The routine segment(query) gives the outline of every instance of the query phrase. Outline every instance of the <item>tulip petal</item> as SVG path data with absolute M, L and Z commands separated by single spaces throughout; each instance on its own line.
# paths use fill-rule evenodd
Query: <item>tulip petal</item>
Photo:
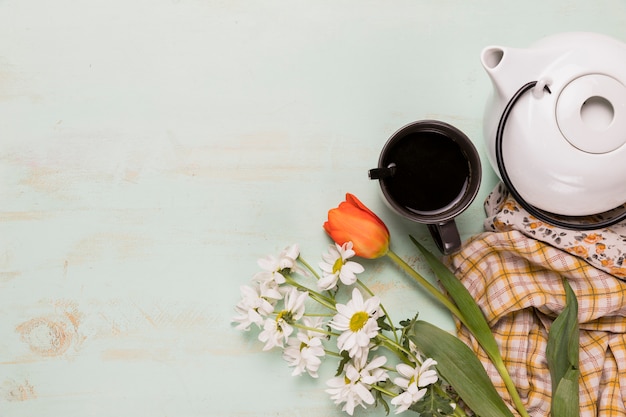
M 353 194 L 347 193 L 346 196 L 346 202 L 347 202 L 366 212 L 382 226 L 383 226 L 386 231 L 388 229 L 387 228 L 383 221 L 374 213 L 366 206 L 355 196 Z
M 366 258 L 377 258 L 387 253 L 389 244 L 389 232 L 385 224 L 370 210 L 364 205 L 353 195 L 348 193 L 346 196 L 346 201 L 341 202 L 337 208 L 329 210 L 328 215 L 328 219 L 323 226 L 325 230 L 338 245 L 342 245 L 347 242 L 352 242 L 354 251 L 358 256 Z

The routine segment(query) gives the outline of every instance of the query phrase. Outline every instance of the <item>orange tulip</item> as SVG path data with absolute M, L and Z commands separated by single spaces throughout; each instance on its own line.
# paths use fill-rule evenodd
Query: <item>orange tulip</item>
M 346 200 L 337 207 L 328 211 L 328 219 L 323 226 L 325 230 L 329 235 L 337 244 L 342 245 L 350 240 L 353 244 L 353 249 L 357 256 L 370 259 L 377 258 L 382 256 L 388 253 L 390 236 L 386 225 L 369 209 L 358 200 L 353 194 L 346 193 Z

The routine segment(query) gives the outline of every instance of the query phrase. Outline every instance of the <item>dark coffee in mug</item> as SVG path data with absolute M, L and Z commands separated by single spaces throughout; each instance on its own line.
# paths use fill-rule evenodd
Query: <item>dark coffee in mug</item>
M 470 173 L 470 166 L 462 149 L 454 140 L 440 133 L 431 131 L 409 133 L 389 147 L 383 159 L 383 166 L 393 167 L 394 171 L 393 175 L 383 179 L 388 193 L 394 198 L 396 202 L 407 210 L 419 214 L 435 214 L 446 210 L 458 202 L 462 197 L 467 189 Z
M 481 180 L 481 166 L 479 154 L 469 138 L 457 128 L 444 122 L 436 120 L 421 120 L 406 125 L 393 134 L 382 149 L 377 167 L 368 171 L 370 179 L 379 181 L 383 196 L 393 210 L 402 216 L 413 221 L 427 225 L 430 232 L 440 250 L 445 254 L 451 253 L 461 246 L 460 235 L 454 219 L 472 203 L 479 189 Z

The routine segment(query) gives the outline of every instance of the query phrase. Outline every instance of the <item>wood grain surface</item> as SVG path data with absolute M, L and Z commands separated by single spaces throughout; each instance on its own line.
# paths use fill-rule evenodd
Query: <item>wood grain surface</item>
M 491 86 L 478 61 L 481 48 L 493 44 L 524 47 L 546 35 L 569 30 L 599 31 L 626 41 L 626 3 L 622 0 L 497 2 L 484 0 L 398 1 L 84 0 L 0 0 L 0 417 L 57 416 L 69 417 L 330 416 L 342 414 L 323 391 L 335 364 L 323 364 L 320 379 L 294 378 L 278 352 L 263 352 L 255 334 L 236 332 L 231 323 L 240 288 L 257 270 L 256 259 L 298 242 L 307 261 L 316 265 L 329 242 L 321 227 L 327 212 L 351 192 L 380 214 L 390 227 L 394 250 L 429 275 L 407 238 L 410 232 L 434 250 L 424 226 L 411 224 L 392 214 L 381 201 L 377 185 L 366 178 L 387 138 L 404 123 L 431 117 L 451 123 L 467 133 L 485 156 L 482 141 L 482 110 Z M 390 264 L 368 262 L 365 278 L 398 320 L 415 314 L 451 330 L 451 319 Z M 464 237 L 482 231 L 482 201 L 497 181 L 484 157 L 484 180 L 478 199 L 457 221 Z M 358 411 L 359 415 L 384 415 L 383 409 Z

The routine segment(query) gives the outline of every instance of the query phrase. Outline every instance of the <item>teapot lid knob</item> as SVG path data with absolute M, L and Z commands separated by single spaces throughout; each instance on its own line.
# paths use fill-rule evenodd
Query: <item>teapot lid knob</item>
M 588 74 L 574 79 L 563 88 L 556 103 L 556 117 L 559 128 L 562 134 L 571 145 L 585 152 L 596 154 L 608 153 L 617 149 L 626 143 L 626 86 L 613 77 L 601 74 Z

